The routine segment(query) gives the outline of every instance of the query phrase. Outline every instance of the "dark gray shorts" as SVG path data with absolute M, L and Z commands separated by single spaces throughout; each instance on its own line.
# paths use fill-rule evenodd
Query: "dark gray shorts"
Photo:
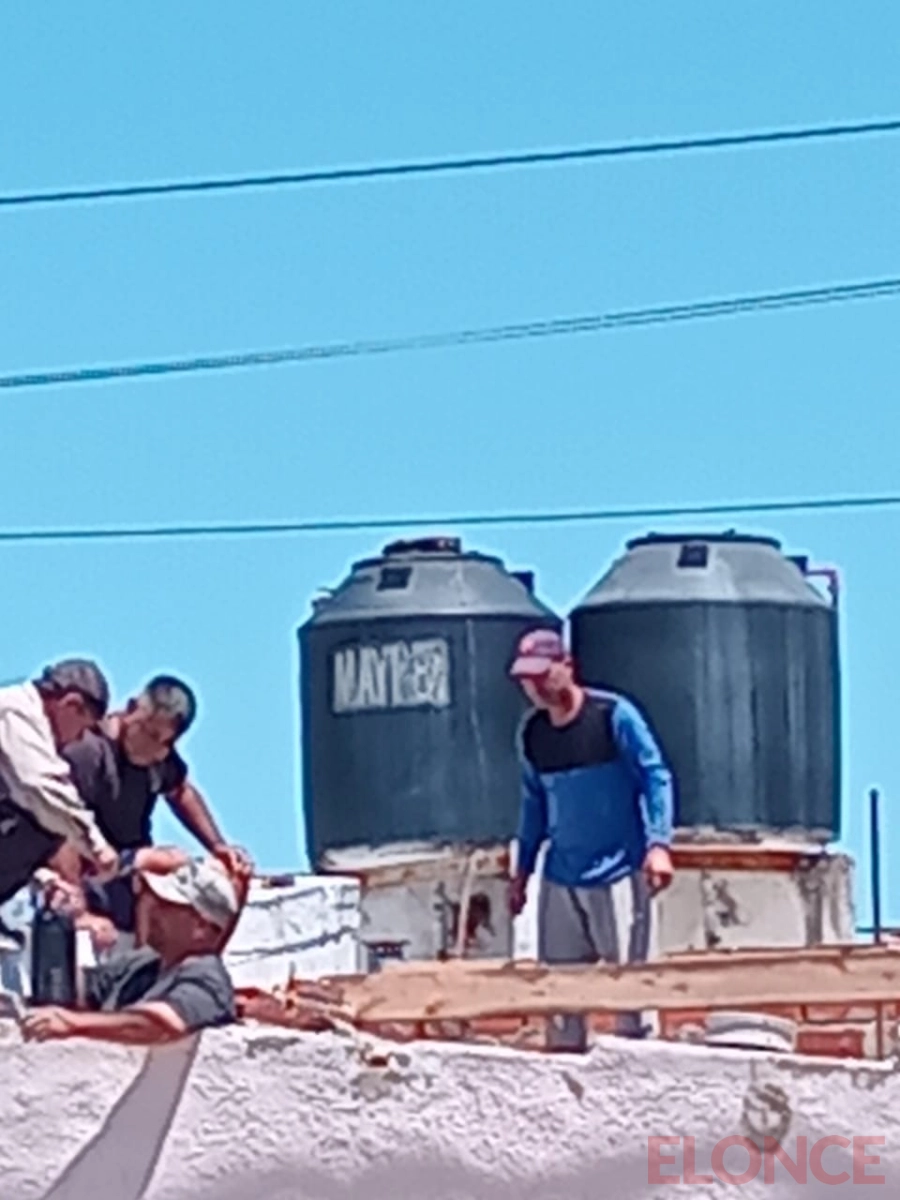
M 548 964 L 645 962 L 649 956 L 652 908 L 650 896 L 643 875 L 638 872 L 612 885 L 592 888 L 569 888 L 542 880 L 538 904 L 538 958 Z M 578 1014 L 560 1014 L 549 1021 L 548 1045 L 555 1049 L 584 1050 L 588 1044 L 585 1018 Z M 621 1013 L 616 1026 L 621 1034 L 633 1036 L 641 1029 L 641 1013 Z
M 542 880 L 538 906 L 538 958 L 545 963 L 642 962 L 647 960 L 650 941 L 651 901 L 643 874 L 636 873 L 610 886 L 587 888 L 569 888 Z

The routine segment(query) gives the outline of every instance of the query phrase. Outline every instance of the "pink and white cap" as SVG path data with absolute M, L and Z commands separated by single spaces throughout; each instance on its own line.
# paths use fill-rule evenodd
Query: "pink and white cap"
M 524 635 L 519 642 L 516 657 L 509 672 L 514 679 L 544 677 L 554 664 L 566 661 L 567 653 L 563 640 L 559 633 L 551 630 L 534 630 Z

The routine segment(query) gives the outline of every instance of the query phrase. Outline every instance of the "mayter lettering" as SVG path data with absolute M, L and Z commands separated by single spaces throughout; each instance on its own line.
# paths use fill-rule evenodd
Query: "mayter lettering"
M 369 713 L 418 708 L 444 709 L 450 706 L 450 650 L 447 641 L 441 638 L 423 638 L 410 643 L 398 642 L 381 645 L 346 646 L 333 651 L 332 707 L 336 714 Z

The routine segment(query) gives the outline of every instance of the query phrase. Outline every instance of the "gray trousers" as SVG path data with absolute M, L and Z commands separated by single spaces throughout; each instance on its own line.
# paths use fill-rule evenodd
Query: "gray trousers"
M 646 962 L 649 954 L 651 919 L 651 899 L 643 875 L 639 871 L 612 885 L 586 888 L 567 888 L 542 879 L 538 905 L 538 958 L 547 964 Z M 587 1022 L 582 1014 L 557 1014 L 548 1023 L 548 1048 L 583 1052 L 587 1047 Z M 637 1036 L 641 1029 L 641 1013 L 620 1013 L 617 1020 L 617 1032 L 626 1036 Z

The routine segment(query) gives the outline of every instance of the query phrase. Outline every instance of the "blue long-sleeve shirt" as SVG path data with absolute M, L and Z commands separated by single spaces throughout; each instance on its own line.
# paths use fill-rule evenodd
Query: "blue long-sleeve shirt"
M 550 841 L 543 870 L 546 880 L 564 886 L 606 886 L 640 869 L 649 846 L 670 844 L 673 819 L 673 777 L 653 734 L 637 707 L 617 694 L 590 689 L 578 717 L 563 727 L 554 727 L 545 713 L 536 711 L 527 715 L 520 730 L 519 745 L 522 774 L 522 803 L 518 837 L 518 871 L 531 875 L 543 841 Z

